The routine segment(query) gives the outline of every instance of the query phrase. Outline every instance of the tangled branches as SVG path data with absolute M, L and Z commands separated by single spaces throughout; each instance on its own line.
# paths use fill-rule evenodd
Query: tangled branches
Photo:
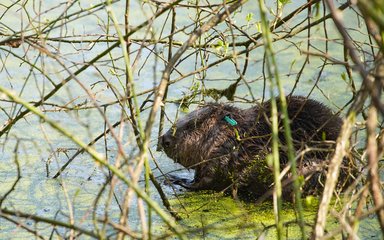
M 0 145 L 2 150 L 0 154 L 0 234 L 10 234 L 15 228 L 22 229 L 20 236 L 45 239 L 54 236 L 73 239 L 84 235 L 96 238 L 164 238 L 170 236 L 185 238 L 199 232 L 209 232 L 209 225 L 198 229 L 176 221 L 185 207 L 176 210 L 166 197 L 178 195 L 178 191 L 165 186 L 158 181 L 175 168 L 165 156 L 153 151 L 165 125 L 171 125 L 183 111 L 197 103 L 208 101 L 229 101 L 239 105 L 255 104 L 274 94 L 278 95 L 295 94 L 315 98 L 328 104 L 345 119 L 343 131 L 337 142 L 336 152 L 329 167 L 328 176 L 315 221 L 303 219 L 303 211 L 298 198 L 294 209 L 299 219 L 289 220 L 279 216 L 272 228 L 280 229 L 291 224 L 300 225 L 301 237 L 307 236 L 310 231 L 314 239 L 326 239 L 342 233 L 352 239 L 361 236 L 358 223 L 373 216 L 384 231 L 384 214 L 381 177 L 381 160 L 383 152 L 382 121 L 384 110 L 381 94 L 384 76 L 383 43 L 383 4 L 379 1 L 343 1 L 339 3 L 330 0 L 292 1 L 279 1 L 267 4 L 242 1 L 127 1 L 107 1 L 94 4 L 79 0 L 50 3 L 17 0 L 0 3 Z M 357 158 L 361 174 L 342 196 L 333 190 L 342 158 Z M 332 229 L 326 228 L 329 214 L 338 219 L 341 225 Z M 262 236 L 268 227 L 256 236 Z

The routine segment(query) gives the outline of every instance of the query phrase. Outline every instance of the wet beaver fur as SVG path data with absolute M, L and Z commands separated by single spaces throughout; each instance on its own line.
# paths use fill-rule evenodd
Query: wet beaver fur
M 257 199 L 273 189 L 273 176 L 272 169 L 266 160 L 271 151 L 271 102 L 268 101 L 247 109 L 240 109 L 230 105 L 220 104 L 215 103 L 206 105 L 188 114 L 173 125 L 160 139 L 160 144 L 166 154 L 176 162 L 189 169 L 195 169 L 195 174 L 193 182 L 180 184 L 187 188 L 195 190 L 211 190 L 228 192 L 246 199 Z M 296 152 L 298 173 L 306 180 L 301 187 L 303 195 L 318 194 L 323 186 L 327 160 L 331 157 L 334 147 L 334 143 L 338 136 L 342 125 L 342 120 L 332 113 L 330 109 L 321 103 L 314 100 L 299 96 L 287 97 L 288 112 L 294 147 Z M 288 163 L 286 144 L 280 110 L 279 112 L 280 169 L 284 169 Z M 283 193 L 286 198 L 292 194 L 292 186 L 289 171 L 283 178 Z M 346 182 L 349 177 L 348 170 L 342 170 L 339 179 L 341 185 Z M 236 121 L 237 125 L 231 124 L 225 120 L 226 116 Z M 276 98 L 278 106 L 280 101 Z

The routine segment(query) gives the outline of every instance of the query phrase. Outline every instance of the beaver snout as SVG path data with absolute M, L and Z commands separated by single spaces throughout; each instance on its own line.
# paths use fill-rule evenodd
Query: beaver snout
M 174 139 L 174 135 L 173 137 L 171 132 L 168 132 L 166 133 L 160 137 L 159 144 L 161 150 L 165 150 L 168 149 L 172 146 Z

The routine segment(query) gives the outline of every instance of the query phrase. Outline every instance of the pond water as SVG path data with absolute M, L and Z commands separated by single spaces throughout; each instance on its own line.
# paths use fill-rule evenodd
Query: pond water
M 16 159 L 20 166 L 21 177 L 1 207 L 67 222 L 71 215 L 78 226 L 93 229 L 92 213 L 99 219 L 104 218 L 106 195 L 103 195 L 96 209 L 93 203 L 109 175 L 107 170 L 98 166 L 88 154 L 79 154 L 57 180 L 52 178 L 58 170 L 77 150 L 77 145 L 53 129 L 34 115 L 29 114 L 14 125 L 9 133 L 0 137 L 0 197 L 9 192 L 17 178 Z M 44 55 L 43 51 L 23 43 L 18 49 L 0 45 L 0 73 L 1 85 L 28 101 L 38 101 L 53 88 L 51 80 L 57 85 L 69 75 L 68 70 L 74 72 L 114 43 L 105 42 L 91 43 L 86 40 L 99 38 L 105 40 L 104 35 L 110 35 L 112 40 L 116 40 L 115 31 L 104 7 L 96 8 L 87 1 L 50 2 L 26 1 L 24 8 L 18 3 L 6 11 L 6 7 L 11 5 L 13 1 L 3 1 L 0 7 L 0 31 L 5 34 L 11 34 L 11 30 L 24 31 L 23 35 L 30 36 L 40 31 L 38 22 L 49 22 L 64 14 L 76 13 L 79 20 L 62 19 L 56 23 L 57 27 L 42 36 L 48 39 L 33 39 L 45 46 L 62 61 Z M 70 81 L 40 108 L 46 115 L 86 143 L 90 142 L 104 131 L 104 120 L 96 108 L 84 108 L 92 105 L 89 97 L 79 82 L 91 91 L 99 105 L 109 105 L 104 109 L 109 122 L 116 123 L 128 110 L 117 104 L 110 104 L 116 101 L 116 94 L 124 95 L 124 63 L 121 57 L 121 48 L 117 48 L 77 76 L 77 80 Z M 234 238 L 253 239 L 258 236 L 274 239 L 274 230 L 262 231 L 263 227 L 274 224 L 273 207 L 269 204 L 258 206 L 237 202 L 227 197 L 205 193 L 186 193 L 163 185 L 165 192 L 174 206 L 183 216 L 182 224 L 189 228 L 203 228 L 193 237 L 211 239 Z M 232 61 L 225 61 L 199 74 L 194 74 L 170 86 L 166 113 L 170 121 L 164 122 L 168 128 L 178 115 L 179 107 L 173 102 L 193 93 L 192 86 L 223 89 L 235 81 L 239 75 Z M 328 64 L 324 69 L 311 97 L 323 102 L 336 112 L 353 96 L 348 82 L 341 80 L 345 70 L 343 66 Z M 307 31 L 294 37 L 274 43 L 278 67 L 287 94 L 291 91 L 305 58 L 298 49 L 306 49 Z M 161 44 L 149 44 L 143 50 L 134 70 L 136 93 L 143 93 L 158 84 L 165 64 L 153 54 L 154 49 L 161 58 L 166 58 L 168 49 Z M 260 47 L 250 53 L 248 69 L 244 76 L 251 89 L 242 83 L 237 91 L 235 104 L 245 108 L 251 106 L 251 101 L 262 99 L 264 86 L 262 68 L 264 49 Z M 192 178 L 194 173 L 184 170 L 156 149 L 159 117 L 152 130 L 150 164 L 155 176 L 162 176 L 153 161 L 159 164 L 161 171 L 166 173 L 178 170 L 177 174 Z M 323 60 L 317 57 L 311 57 L 294 92 L 298 95 L 307 95 L 314 85 L 319 73 Z M 201 67 L 200 57 L 207 57 L 206 65 L 220 58 L 213 52 L 223 50 L 212 48 L 209 56 L 195 54 L 184 60 L 171 75 L 172 81 Z M 0 239 L 27 239 L 34 235 L 0 216 Z M 114 129 L 120 135 L 127 158 L 135 156 L 138 150 L 133 132 L 129 124 L 125 123 L 122 129 Z M 148 4 L 132 1 L 131 8 L 130 24 L 135 27 L 153 14 Z M 343 60 L 343 48 L 339 35 L 334 32 L 332 23 L 328 21 L 329 54 L 336 59 Z M 94 148 L 113 162 L 117 159 L 117 145 L 113 138 L 109 136 L 94 144 Z M 117 222 L 121 211 L 116 201 L 122 201 L 127 186 L 120 183 L 115 188 L 115 196 L 108 207 L 108 219 Z M 20 106 L 15 107 L 0 93 L 0 125 L 4 124 L 20 111 Z M 52 227 L 27 218 L 16 218 L 19 223 L 47 238 L 53 233 Z M 248 2 L 236 16 L 236 25 L 247 25 L 246 14 L 253 14 L 252 25 L 259 20 L 256 2 Z M 177 12 L 177 28 L 191 24 L 197 12 L 192 8 L 179 8 Z M 311 49 L 324 49 L 324 33 L 320 25 L 311 29 Z M 380 237 L 376 221 L 367 219 L 360 227 L 360 236 Z M 170 19 L 161 33 L 166 14 L 155 21 L 151 29 L 156 37 L 165 36 L 170 32 Z M 134 230 L 138 230 L 140 222 L 137 212 L 137 201 L 133 201 L 128 224 Z M 157 214 L 152 214 L 153 233 L 164 234 L 169 231 Z M 119 22 L 123 25 L 125 2 L 117 1 L 111 7 Z M 358 28 L 358 23 L 355 13 L 348 11 L 345 15 L 351 27 Z M 185 41 L 193 27 L 174 35 L 177 41 Z M 131 46 L 131 61 L 134 61 L 141 43 L 135 41 Z M 284 11 L 285 15 L 307 1 L 294 1 Z M 353 35 L 362 40 L 361 47 L 366 48 L 365 32 L 352 31 Z M 161 200 L 155 188 L 151 185 L 150 194 L 153 200 L 161 204 Z M 139 105 L 151 106 L 145 93 L 138 97 Z M 285 208 L 287 219 L 295 220 L 291 205 L 287 204 Z M 307 207 L 306 212 L 309 223 L 315 214 L 313 207 Z M 286 23 L 291 27 L 302 20 L 306 13 L 300 13 L 295 21 Z M 149 37 L 144 29 L 135 34 L 133 38 Z M 240 55 L 237 59 L 240 70 L 244 65 L 245 55 Z M 141 112 L 141 121 L 145 124 L 149 111 Z M 57 106 L 65 106 L 80 109 L 67 111 Z M 242 215 L 241 227 L 233 220 Z M 57 228 L 58 233 L 63 235 L 70 231 Z M 80 41 L 75 43 L 65 43 L 67 39 Z M 255 33 L 258 28 L 252 27 L 248 33 Z M 25 61 L 36 64 L 36 68 L 32 68 Z M 93 8 L 81 13 L 76 12 L 86 8 Z M 197 95 L 194 100 L 201 101 L 201 95 Z M 226 29 L 226 26 L 220 25 L 218 29 Z M 358 85 L 359 76 L 354 75 Z M 229 225 L 220 225 L 224 220 Z M 268 89 L 264 95 L 269 98 Z M 192 103 L 190 110 L 197 106 Z M 292 229 L 292 239 L 296 235 Z M 335 225 L 332 219 L 330 226 Z

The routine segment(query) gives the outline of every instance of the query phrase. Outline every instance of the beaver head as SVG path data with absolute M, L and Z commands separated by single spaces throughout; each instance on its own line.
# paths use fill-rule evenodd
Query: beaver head
M 160 139 L 160 144 L 167 156 L 171 158 L 185 167 L 195 169 L 199 163 L 213 159 L 224 154 L 229 154 L 236 141 L 235 133 L 233 130 L 235 124 L 234 121 L 241 121 L 241 110 L 232 106 L 219 104 L 208 104 L 188 114 L 184 117 L 176 122 Z

